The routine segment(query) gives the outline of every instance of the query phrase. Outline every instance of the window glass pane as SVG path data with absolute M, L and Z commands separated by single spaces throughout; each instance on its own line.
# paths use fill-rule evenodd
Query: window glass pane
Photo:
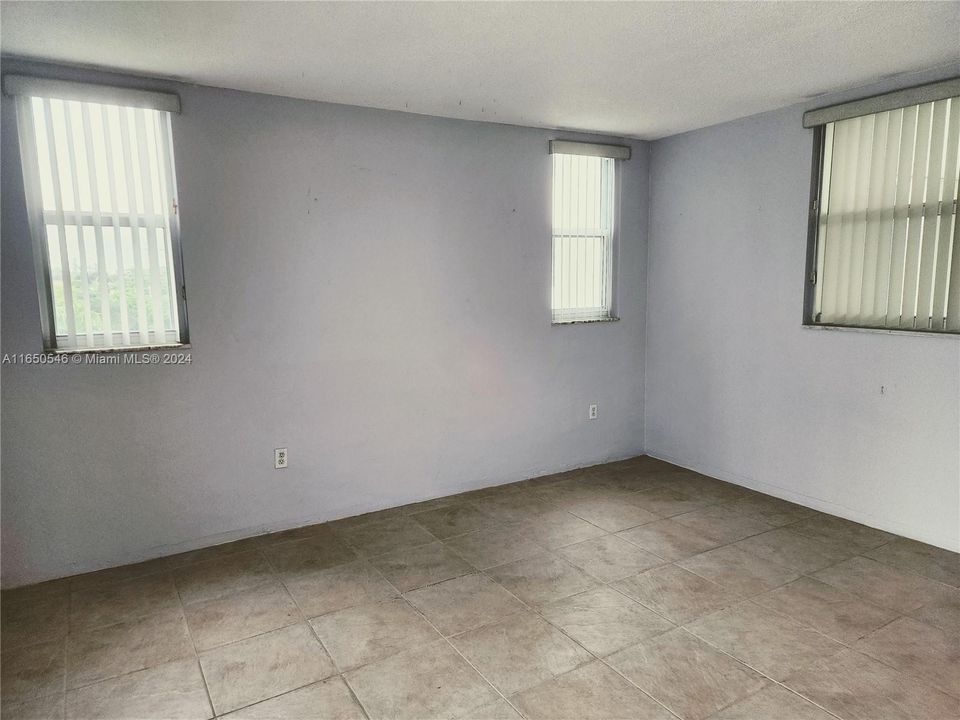
M 68 146 L 69 136 L 66 125 L 65 103 L 61 101 L 54 99 L 49 101 L 49 114 L 47 114 L 48 130 L 52 127 L 52 136 L 51 157 L 59 185 L 61 196 L 60 207 L 65 211 L 75 211 L 76 207 L 74 197 L 72 175 L 72 168 L 70 163 Z
M 170 217 L 174 196 L 168 112 L 44 98 L 27 98 L 25 108 L 29 126 L 21 130 L 31 135 L 37 187 L 28 187 L 43 215 L 42 240 L 45 244 L 56 346 L 60 349 L 106 348 L 176 343 L 180 338 L 180 322 Z
M 42 207 L 46 210 L 55 210 L 53 183 L 53 167 L 48 148 L 47 124 L 44 120 L 43 100 L 39 98 L 31 98 L 31 113 L 34 118 L 35 142 L 38 155 L 38 174 L 41 187 Z
M 956 199 L 960 166 L 960 98 L 946 99 L 826 124 L 817 239 L 817 268 L 813 307 L 814 323 L 931 331 L 960 331 L 960 279 L 957 275 Z
M 614 159 L 555 153 L 553 157 L 552 209 L 553 247 L 551 302 L 555 323 L 609 318 L 614 201 Z

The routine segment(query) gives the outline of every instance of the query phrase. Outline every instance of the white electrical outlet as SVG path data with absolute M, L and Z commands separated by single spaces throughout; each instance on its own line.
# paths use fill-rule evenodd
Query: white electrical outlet
M 594 420 L 598 418 L 598 404 L 590 404 L 588 411 L 588 419 Z
M 287 448 L 275 448 L 275 469 L 283 469 L 288 467 L 288 453 Z

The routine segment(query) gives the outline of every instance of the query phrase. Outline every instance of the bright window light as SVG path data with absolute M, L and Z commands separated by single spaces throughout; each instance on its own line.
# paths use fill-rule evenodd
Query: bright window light
M 552 282 L 551 305 L 554 324 L 610 319 L 612 298 L 615 164 L 614 158 L 553 153 L 552 211 Z
M 823 128 L 815 245 L 811 323 L 817 324 L 960 334 L 960 247 L 958 243 L 957 197 L 960 184 L 960 96 L 827 123 Z
M 20 96 L 19 116 L 26 191 L 34 234 L 42 257 L 38 270 L 47 324 L 45 342 L 48 350 L 68 351 L 177 345 L 186 341 L 185 314 L 180 266 L 170 113 L 160 110 L 36 96 Z

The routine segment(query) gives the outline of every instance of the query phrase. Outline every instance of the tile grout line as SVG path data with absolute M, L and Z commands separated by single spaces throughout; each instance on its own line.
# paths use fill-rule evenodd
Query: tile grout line
M 366 706 L 351 686 L 339 664 L 336 659 L 324 643 L 322 638 L 317 634 L 317 630 L 310 621 L 300 604 L 290 591 L 283 579 L 283 576 L 278 573 L 280 583 L 287 594 L 293 602 L 310 631 L 320 644 L 336 671 L 336 675 L 343 684 L 350 696 L 357 704 L 364 717 L 370 720 L 370 712 Z M 376 572 L 375 568 L 357 555 L 358 559 L 350 562 L 362 562 Z
M 278 580 L 286 593 L 296 607 L 301 618 L 326 655 L 330 660 L 333 667 L 336 672 L 329 677 L 338 677 L 342 683 L 346 686 L 351 696 L 360 708 L 365 717 L 369 720 L 371 715 L 354 690 L 347 681 L 343 671 L 336 659 L 326 646 L 313 625 L 307 617 L 299 603 L 290 591 L 283 579 L 281 575 Z M 318 682 L 323 682 L 330 678 L 325 678 Z M 308 687 L 311 683 L 302 687 Z
M 769 612 L 840 645 L 843 648 L 827 657 L 820 657 L 816 660 L 811 662 L 807 667 L 811 666 L 817 662 L 834 657 L 845 651 L 849 651 L 878 662 L 891 669 L 908 677 L 915 677 L 877 658 L 872 657 L 857 648 L 856 644 L 884 628 L 909 615 L 899 615 L 863 636 L 856 639 L 853 644 L 834 637 L 810 625 L 792 617 L 778 610 L 764 606 L 756 602 L 756 598 L 796 581 L 792 580 L 770 590 L 741 598 L 736 604 L 748 602 L 764 611 Z M 768 675 L 706 638 L 700 636 L 687 627 L 691 623 L 704 619 L 730 608 L 733 605 L 729 605 L 678 626 L 679 628 L 723 654 L 728 656 L 769 680 L 796 695 L 820 707 L 815 701 Z M 938 689 L 925 680 L 924 684 L 931 688 Z M 832 715 L 826 708 L 820 708 Z M 811 577 L 803 574 L 800 577 Z M 847 561 L 843 560 L 835 564 Z M 860 600 L 859 596 L 853 596 Z
M 669 713 L 679 718 L 672 710 L 641 688 L 615 668 L 611 666 L 601 657 L 592 652 L 543 615 L 537 606 L 532 606 L 501 584 L 495 579 L 487 576 L 485 572 L 480 571 L 490 580 L 510 594 L 528 610 L 532 612 L 539 618 L 591 656 L 593 660 L 582 663 L 567 671 L 558 675 L 551 674 L 551 677 L 535 685 L 515 693 L 526 692 L 579 669 L 593 662 L 598 661 L 613 671 L 645 696 L 665 709 Z M 574 593 L 558 600 L 562 600 L 581 593 Z M 587 592 L 592 588 L 588 588 L 580 592 Z
M 960 692 L 951 692 L 943 689 L 931 682 L 924 676 L 909 672 L 895 666 L 886 660 L 873 656 L 853 645 L 842 643 L 848 651 L 855 653 L 880 664 L 904 676 L 918 681 L 927 687 L 960 701 Z M 856 645 L 892 624 L 903 619 L 909 619 L 924 625 L 942 634 L 946 634 L 938 628 L 905 614 L 897 617 L 872 631 L 867 635 L 857 639 Z
M 756 602 L 756 598 L 797 581 L 792 580 L 766 591 L 743 597 L 737 602 L 748 602 L 761 609 L 783 618 L 842 646 L 842 649 L 825 658 L 819 658 L 809 664 L 811 666 L 823 659 L 828 659 L 847 651 L 866 657 L 908 677 L 915 677 L 893 666 L 858 649 L 856 644 L 893 623 L 910 615 L 900 614 L 855 640 L 853 644 L 834 637 L 810 625 L 773 608 L 769 608 Z M 817 703 L 812 699 L 786 685 L 784 681 L 779 681 L 768 675 L 709 640 L 698 635 L 687 627 L 690 623 L 685 623 L 679 627 L 692 636 L 705 643 L 719 652 L 737 661 L 775 684 L 813 704 L 834 717 L 839 717 Z M 874 604 L 855 594 L 829 584 L 807 573 L 794 569 L 800 575 L 826 584 L 835 589 L 853 596 L 859 601 L 872 605 Z M 845 562 L 856 557 L 867 557 L 859 554 L 846 559 L 838 561 L 817 570 L 816 572 Z M 727 606 L 690 621 L 691 623 L 720 612 L 731 606 Z M 924 680 L 924 684 L 931 688 L 939 689 Z M 873 606 L 893 612 L 900 612 L 877 606 Z
M 335 672 L 327 677 L 311 682 L 230 710 L 229 714 L 291 693 L 306 687 L 325 682 L 335 677 L 339 678 L 347 687 L 351 695 L 357 702 L 365 716 L 369 719 L 369 715 L 343 677 L 341 670 L 307 618 L 300 605 L 289 590 L 281 574 L 267 555 L 263 554 L 272 576 L 270 581 L 280 586 L 293 604 L 299 617 L 299 621 L 243 638 L 237 639 L 217 646 L 211 650 L 217 649 L 265 635 L 276 631 L 302 623 L 306 625 L 312 635 L 317 641 L 323 651 L 330 660 Z M 298 542 L 296 539 L 289 542 Z M 266 582 L 258 586 L 264 586 Z
M 73 593 L 68 582 L 67 589 L 66 603 L 67 609 L 67 629 L 63 641 L 63 666 L 62 689 L 61 693 L 64 710 L 64 717 L 66 714 L 66 696 L 68 691 L 69 653 L 72 631 L 73 599 Z
M 479 675 L 481 679 L 485 682 L 504 700 L 514 709 L 521 718 L 525 717 L 515 705 L 468 659 L 459 650 L 420 610 L 409 601 L 396 585 L 395 585 L 374 566 L 372 566 L 375 572 L 379 574 L 384 581 L 392 587 L 399 593 L 399 597 L 421 617 L 426 622 L 431 626 L 434 630 L 454 651 L 459 656 Z M 473 708 L 469 712 L 480 708 L 483 705 Z M 400 653 L 395 653 L 387 657 L 391 657 Z M 414 588 L 415 591 L 422 588 Z
M 180 606 L 180 610 L 194 653 L 194 659 L 200 672 L 200 676 L 203 683 L 206 696 L 211 712 L 211 718 L 216 718 L 218 715 L 218 711 L 212 700 L 212 697 L 207 679 L 199 655 L 199 650 L 187 617 L 186 609 L 186 605 L 183 601 L 179 586 L 171 575 L 171 581 L 174 586 Z
M 622 677 L 628 682 L 649 697 L 664 707 L 673 714 L 668 707 L 664 705 L 654 698 L 647 693 L 619 671 L 611 665 L 605 659 L 607 656 L 602 657 L 595 654 L 591 652 L 591 651 L 584 647 L 573 638 L 568 635 L 563 629 L 557 626 L 548 619 L 541 614 L 538 608 L 531 606 L 527 605 L 524 601 L 514 595 L 519 602 L 523 603 L 527 608 L 531 610 L 535 613 L 545 621 L 573 642 L 584 649 L 587 652 L 592 655 L 595 659 L 599 661 Z M 647 609 L 671 623 L 674 627 L 674 629 L 681 629 L 688 634 L 696 638 L 701 641 L 707 642 L 701 638 L 693 633 L 685 627 L 685 624 L 680 624 L 674 623 L 674 621 L 664 616 L 652 608 L 650 608 L 634 598 L 631 597 L 622 591 L 617 588 L 612 586 L 611 582 L 604 581 L 589 574 L 583 569 L 575 565 L 573 566 L 578 568 L 581 572 L 585 572 L 588 576 L 600 583 L 602 585 L 609 588 L 623 596 L 632 602 L 637 603 L 643 607 Z M 769 609 L 763 607 L 752 602 L 752 598 L 753 598 L 766 593 L 790 583 L 796 580 L 791 580 L 784 583 L 768 590 L 765 590 L 760 593 L 744 596 L 739 596 L 736 600 L 725 606 L 721 608 L 719 608 L 713 612 L 709 613 L 702 617 L 708 617 L 708 616 L 717 612 L 720 612 L 732 606 L 741 602 L 750 602 L 758 607 L 769 610 Z M 730 657 L 738 663 L 746 667 L 750 668 L 750 670 L 782 687 L 783 687 L 793 694 L 797 695 L 805 700 L 809 700 L 809 699 L 790 689 L 780 683 L 772 678 L 762 673 L 738 658 L 724 651 L 719 648 L 715 648 L 721 653 Z M 773 526 L 766 530 L 761 531 L 752 535 L 749 535 L 744 538 L 740 538 L 736 540 L 726 544 L 718 546 L 709 550 L 703 552 L 708 552 L 712 550 L 718 549 L 722 547 L 727 547 L 732 546 L 739 542 L 747 537 L 751 537 L 768 532 L 788 526 L 803 521 L 802 520 L 797 520 L 782 526 L 773 527 Z M 844 646 L 844 648 L 850 649 L 852 650 L 853 648 L 839 641 L 837 641 L 814 628 L 808 628 L 819 634 Z M 560 549 L 564 547 L 568 547 L 575 544 L 579 544 L 579 542 L 588 542 L 592 539 L 589 539 L 584 541 L 580 541 L 576 543 L 572 543 L 569 545 L 561 546 L 556 547 L 558 548 L 550 549 L 548 547 L 547 551 L 552 554 L 556 557 L 555 550 Z M 664 558 L 660 558 L 664 560 L 664 564 L 656 567 L 663 567 L 666 565 L 671 565 L 679 568 L 684 570 L 686 569 L 675 564 L 679 561 L 666 561 Z M 502 585 L 493 578 L 487 575 L 486 571 L 482 570 L 480 572 L 487 576 L 491 581 L 504 588 L 508 593 L 513 594 L 510 590 Z M 640 644 L 654 637 L 656 637 L 665 633 L 659 633 L 633 644 Z M 611 536 L 609 535 L 617 536 L 617 532 L 624 532 L 623 530 L 615 532 L 612 532 L 604 530 L 605 536 Z M 722 502 L 714 505 L 707 506 L 703 509 L 710 507 L 717 507 L 715 506 L 726 504 L 726 502 Z M 639 546 L 634 543 L 630 543 L 630 544 L 640 548 L 655 555 L 656 554 Z M 581 593 L 573 593 L 573 594 L 564 598 L 559 598 L 557 602 L 566 598 L 574 596 Z M 642 574 L 647 571 L 642 571 L 639 573 L 637 573 L 626 576 L 627 577 L 632 577 L 636 574 Z M 832 565 L 847 561 L 845 560 L 841 560 L 826 567 L 831 567 Z M 746 698 L 740 698 L 742 699 L 733 701 L 730 705 L 734 704 Z M 800 572 L 792 568 L 788 568 L 785 566 L 780 566 L 794 571 L 795 572 Z M 626 648 L 626 647 L 630 647 L 633 645 L 628 645 L 624 648 L 620 648 L 617 652 Z M 648 523 L 640 523 L 642 524 L 632 527 L 639 527 Z M 803 627 L 809 627 L 802 623 L 797 623 Z M 575 517 L 578 517 L 569 511 L 565 511 L 567 512 Z M 715 582 L 707 578 L 702 578 L 710 582 Z M 782 613 L 775 613 L 786 618 Z M 726 587 L 716 582 L 720 587 Z M 712 647 L 714 647 L 711 643 L 706 643 Z M 587 592 L 590 590 L 588 589 L 581 592 Z M 801 572 L 801 576 L 805 576 L 805 574 Z M 812 703 L 818 707 L 821 707 L 815 703 Z M 736 500 L 728 501 L 729 502 L 736 502 Z M 657 569 L 655 568 L 650 568 L 650 570 Z M 675 515 L 668 517 L 676 517 Z M 749 554 L 753 554 L 745 550 Z M 730 707 L 728 705 L 723 707 Z M 670 519 L 668 518 L 661 518 L 664 519 Z M 655 521 L 648 521 L 651 522 L 657 522 Z M 692 512 L 698 512 L 697 510 Z M 631 542 L 628 539 L 627 542 Z M 504 564 L 510 564 L 509 562 Z M 772 563 L 778 565 L 778 563 Z M 686 572 L 692 572 L 691 570 Z M 622 580 L 627 578 L 621 578 Z M 809 538 L 815 540 L 814 538 Z M 719 709 L 722 710 L 723 708 Z M 833 715 L 832 713 L 829 714 Z
M 371 716 L 370 712 L 363 703 L 359 696 L 354 689 L 349 683 L 344 675 L 340 674 L 338 677 L 343 684 L 347 689 L 351 697 L 357 704 L 366 719 L 371 720 Z
M 183 660 L 188 657 L 182 657 L 164 661 L 148 666 L 127 671 L 89 682 L 70 688 L 65 677 L 66 693 L 83 689 L 122 678 L 140 672 Z M 165 611 L 161 611 L 143 615 L 90 629 L 78 631 L 84 633 L 104 630 L 122 624 L 140 622 L 147 619 L 158 617 L 163 615 Z M 180 616 L 183 620 L 189 635 L 189 628 L 187 624 L 182 602 L 180 602 Z M 194 654 L 198 654 L 194 644 Z M 69 640 L 70 633 L 64 639 Z M 194 642 L 191 637 L 191 645 Z M 22 647 L 33 647 L 33 645 Z M 180 601 L 178 592 L 178 602 Z
M 515 711 L 521 718 L 526 717 L 500 689 L 481 672 L 479 668 L 464 655 L 452 642 L 449 637 L 445 635 L 417 608 L 410 602 L 407 598 L 403 597 L 404 601 L 426 622 L 438 633 L 444 642 L 468 665 L 474 670 L 483 681 L 487 683 L 489 687 Z M 486 704 L 486 703 L 467 711 L 471 712 L 478 709 Z
M 782 682 L 777 680 L 751 665 L 744 660 L 733 655 L 728 651 L 697 635 L 690 630 L 685 626 L 679 626 L 679 629 L 723 655 L 728 657 L 770 682 L 809 702 L 833 716 L 845 720 L 822 707 L 814 701 L 789 687 Z M 732 702 L 715 712 L 719 712 L 747 698 L 742 698 Z M 765 689 L 761 688 L 757 693 L 753 693 L 746 697 L 751 697 Z M 820 658 L 812 664 L 824 658 Z M 845 650 L 840 650 L 837 654 Z
M 604 660 L 604 658 L 593 653 L 569 635 L 561 628 L 552 622 L 542 614 L 537 606 L 531 605 L 518 596 L 505 586 L 493 577 L 488 574 L 488 571 L 501 566 L 510 564 L 537 557 L 541 555 L 548 554 L 570 564 L 581 572 L 583 572 L 589 577 L 599 583 L 600 585 L 608 587 L 622 595 L 632 602 L 647 608 L 634 599 L 627 596 L 616 588 L 612 588 L 607 582 L 598 579 L 591 575 L 581 568 L 574 565 L 557 554 L 555 550 L 575 544 L 579 544 L 579 542 L 588 542 L 595 538 L 577 542 L 569 545 L 559 546 L 555 549 L 545 548 L 543 553 L 538 553 L 528 558 L 523 558 L 519 560 L 510 562 L 484 569 L 478 569 L 478 572 L 496 585 L 504 590 L 520 603 L 529 611 L 533 612 L 538 617 L 555 629 L 589 654 L 595 659 L 610 667 Z M 667 708 L 654 698 L 653 698 L 614 668 L 610 668 L 639 690 L 669 711 L 669 708 Z M 589 592 L 592 588 L 587 588 L 583 590 L 557 599 L 556 602 L 572 597 L 585 592 Z M 479 627 L 486 627 L 492 624 L 494 624 L 512 616 L 508 615 L 497 619 Z M 589 663 L 584 663 L 572 669 L 574 670 Z M 606 536 L 615 534 L 604 531 Z M 674 623 L 668 619 L 664 618 L 666 620 L 676 627 Z M 651 610 L 651 611 L 663 618 L 663 616 Z M 537 687 L 543 683 L 538 683 L 539 684 L 532 687 Z M 553 676 L 553 679 L 561 676 Z M 548 682 L 550 681 L 545 679 L 544 683 Z M 561 673 L 562 676 L 567 673 Z M 532 689 L 531 687 L 526 690 Z M 474 630 L 479 628 L 473 628 Z M 662 633 L 657 633 L 658 635 Z M 655 635 L 650 637 L 655 637 Z

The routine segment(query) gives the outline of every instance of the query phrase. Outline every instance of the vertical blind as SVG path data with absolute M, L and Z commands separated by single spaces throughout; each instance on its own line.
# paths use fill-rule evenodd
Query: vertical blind
M 958 241 L 957 203 L 960 168 L 960 98 L 953 97 L 825 124 L 818 221 L 815 289 L 813 303 L 814 319 L 816 323 L 944 332 L 960 332 L 960 245 Z
M 553 157 L 552 210 L 552 303 L 553 321 L 557 323 L 604 319 L 610 317 L 613 252 L 614 198 L 614 158 L 554 153 Z
M 26 193 L 43 259 L 49 318 L 53 322 L 47 346 L 62 350 L 102 349 L 175 344 L 182 340 L 174 246 L 176 226 L 170 112 L 148 108 L 25 95 L 19 98 L 19 120 Z

